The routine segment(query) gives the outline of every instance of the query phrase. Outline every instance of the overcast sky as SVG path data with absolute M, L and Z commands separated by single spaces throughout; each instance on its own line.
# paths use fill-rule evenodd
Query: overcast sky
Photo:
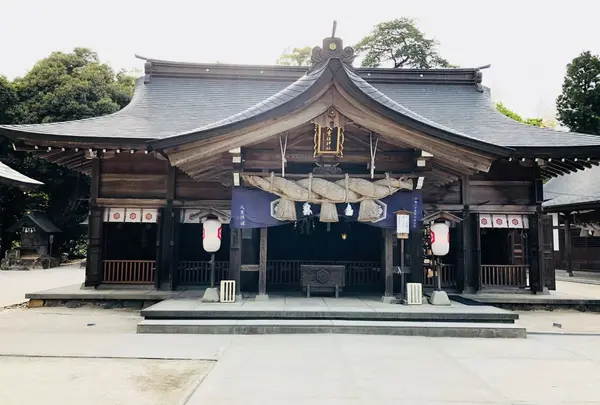
M 147 1 L 129 0 L 0 0 L 0 73 L 12 78 L 25 74 L 37 60 L 56 50 L 68 52 L 77 46 L 88 47 L 99 53 L 101 59 L 116 68 L 143 68 L 143 61 L 134 58 L 134 52 L 148 57 L 182 61 L 257 64 L 272 64 L 286 48 L 320 44 L 323 37 L 330 35 L 333 19 L 338 21 L 337 35 L 349 46 L 361 39 L 376 23 L 399 17 L 415 18 L 420 29 L 440 42 L 440 53 L 451 62 L 462 67 L 474 67 L 489 64 L 493 66 L 484 72 L 484 84 L 492 88 L 492 97 L 525 116 L 553 116 L 556 97 L 560 92 L 566 64 L 585 49 L 600 54 L 600 3 L 594 0 L 507 0 L 490 2 L 481 0 L 447 0 L 409 1 L 303 0 L 299 1 L 271 0 L 191 0 Z

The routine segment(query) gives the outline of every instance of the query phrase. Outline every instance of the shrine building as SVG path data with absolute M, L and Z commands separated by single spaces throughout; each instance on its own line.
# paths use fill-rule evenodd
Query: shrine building
M 201 288 L 209 283 L 211 253 L 203 250 L 203 221 L 219 220 L 220 247 L 215 254 L 216 280 L 235 280 L 238 293 L 273 294 L 279 291 L 299 291 L 303 288 L 302 268 L 311 265 L 336 267 L 344 280 L 341 294 L 365 292 L 391 297 L 399 290 L 399 265 L 410 281 L 433 287 L 432 269 L 427 267 L 422 219 L 440 211 L 460 218 L 450 229 L 450 252 L 442 258 L 441 283 L 444 289 L 457 292 L 529 290 L 536 293 L 555 288 L 551 217 L 542 213 L 543 180 L 599 165 L 600 137 L 527 126 L 498 113 L 490 99 L 490 90 L 482 85 L 482 68 L 436 69 L 354 68 L 354 51 L 336 37 L 329 37 L 312 50 L 311 67 L 301 67 L 184 63 L 145 58 L 145 76 L 138 78 L 131 103 L 117 113 L 96 118 L 57 123 L 0 126 L 0 133 L 11 140 L 16 151 L 23 151 L 90 176 L 91 186 L 86 286 L 141 285 L 168 290 Z M 408 240 L 397 238 L 396 211 L 409 212 Z

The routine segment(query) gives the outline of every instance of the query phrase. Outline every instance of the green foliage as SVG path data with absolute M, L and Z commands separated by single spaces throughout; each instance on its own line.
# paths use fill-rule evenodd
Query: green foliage
M 588 51 L 581 54 L 577 57 L 567 66 L 567 70 L 562 88 L 562 93 L 557 99 L 558 120 L 572 131 L 600 135 L 600 59 L 597 55 L 593 55 Z
M 437 51 L 438 42 L 433 39 L 426 38 L 424 34 L 416 26 L 414 20 L 407 18 L 401 18 L 377 24 L 370 34 L 363 38 L 355 47 L 355 51 L 360 55 L 364 55 L 361 67 L 380 67 L 383 63 L 391 61 L 394 68 L 439 68 L 454 67 L 448 61 L 440 56 Z
M 134 82 L 134 78 L 121 72 L 116 74 L 108 65 L 100 63 L 97 54 L 85 48 L 77 48 L 71 53 L 54 52 L 49 57 L 38 62 L 23 78 L 19 78 L 14 81 L 14 86 L 20 102 L 13 112 L 13 120 L 17 123 L 38 123 L 55 122 L 88 118 L 113 113 L 124 107 L 129 102 Z
M 292 66 L 309 66 L 311 62 L 311 58 L 312 48 L 308 46 L 301 48 L 294 48 L 290 51 L 289 49 L 287 50 L 277 59 L 276 63 L 277 65 Z
M 128 104 L 133 94 L 135 79 L 124 71 L 116 73 L 107 65 L 100 63 L 98 55 L 88 49 L 77 48 L 71 53 L 54 52 L 48 57 L 38 62 L 24 77 L 16 79 L 11 83 L 0 76 L 0 123 L 44 123 L 82 119 L 114 113 Z M 0 160 L 26 175 L 43 182 L 43 186 L 28 192 L 23 192 L 14 187 L 0 186 L 0 238 L 3 242 L 2 249 L 7 249 L 18 235 L 7 234 L 6 229 L 19 220 L 26 209 L 39 209 L 47 213 L 49 217 L 63 232 L 56 236 L 54 245 L 58 251 L 72 257 L 85 255 L 85 227 L 78 225 L 86 218 L 88 211 L 89 179 L 85 176 L 27 154 L 13 151 L 10 140 L 0 138 Z
M 7 80 L 4 76 L 0 76 L 0 124 L 8 124 L 11 120 L 9 109 L 17 103 L 17 94 L 14 87 L 12 83 Z
M 502 103 L 498 102 L 499 103 L 495 103 L 495 106 L 498 111 L 510 118 L 516 121 L 526 124 L 539 127 L 549 127 L 553 125 L 549 124 L 550 123 L 546 124 L 542 118 L 525 118 L 525 119 L 515 112 L 506 107 Z

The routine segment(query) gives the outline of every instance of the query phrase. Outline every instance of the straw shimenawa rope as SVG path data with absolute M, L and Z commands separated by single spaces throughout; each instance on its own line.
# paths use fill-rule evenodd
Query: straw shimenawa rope
M 295 181 L 276 176 L 272 172 L 269 178 L 250 175 L 243 175 L 244 180 L 250 185 L 281 197 L 276 216 L 281 220 L 296 220 L 295 206 L 292 202 L 308 202 L 322 205 L 320 217 L 322 222 L 337 222 L 338 218 L 335 203 L 360 203 L 358 220 L 362 222 L 371 222 L 379 219 L 379 207 L 374 201 L 389 196 L 402 189 L 413 190 L 412 182 L 404 178 L 395 179 L 386 174 L 386 178 L 373 182 L 364 179 L 350 178 L 347 174 L 343 180 L 333 182 L 320 178 L 314 178 L 311 173 L 308 178 Z

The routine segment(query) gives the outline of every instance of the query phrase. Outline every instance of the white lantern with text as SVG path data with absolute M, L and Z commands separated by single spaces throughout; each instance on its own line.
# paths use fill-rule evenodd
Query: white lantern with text
M 433 255 L 438 256 L 444 256 L 448 254 L 450 247 L 450 241 L 449 226 L 445 223 L 439 222 L 431 224 L 430 228 L 431 242 L 431 247 Z
M 203 223 L 203 247 L 206 252 L 213 253 L 219 250 L 220 246 L 221 246 L 222 228 L 220 221 L 215 219 L 206 219 Z

